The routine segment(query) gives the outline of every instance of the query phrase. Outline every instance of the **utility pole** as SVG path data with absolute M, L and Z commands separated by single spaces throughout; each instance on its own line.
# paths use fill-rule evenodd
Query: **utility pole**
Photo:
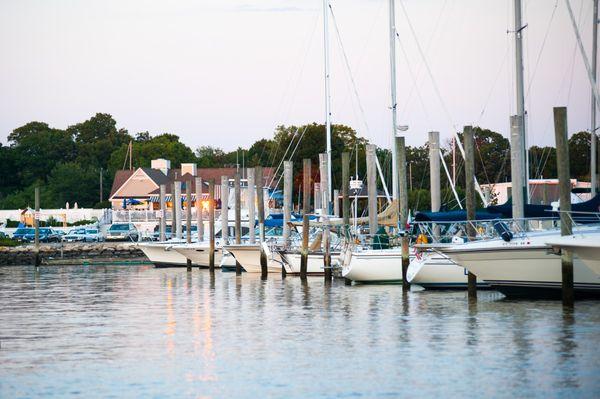
M 392 140 L 395 140 L 397 127 L 397 104 L 396 81 L 396 43 L 395 4 L 395 0 L 389 0 L 389 17 L 390 65 L 390 78 L 391 100 L 392 122 Z M 396 151 L 392 151 L 392 169 L 393 173 L 392 192 L 392 200 L 398 200 L 399 192 L 398 176 L 396 175 L 398 158 Z

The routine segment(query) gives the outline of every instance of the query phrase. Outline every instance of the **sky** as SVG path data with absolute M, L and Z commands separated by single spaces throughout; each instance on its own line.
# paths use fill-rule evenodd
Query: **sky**
M 83 121 L 99 112 L 112 114 L 119 126 L 132 132 L 148 131 L 153 135 L 167 132 L 176 134 L 193 149 L 205 144 L 229 150 L 250 145 L 257 139 L 271 137 L 276 126 L 325 121 L 322 0 L 1 0 L 0 9 L 0 142 L 6 144 L 6 136 L 15 128 L 34 120 L 43 121 L 59 129 Z M 509 116 L 515 112 L 513 0 L 396 0 L 398 124 L 410 126 L 405 133 L 408 145 L 424 145 L 428 131 L 439 131 L 444 141 L 466 124 L 489 128 L 508 137 Z M 392 140 L 389 49 L 388 0 L 331 0 L 330 31 L 332 122 L 349 125 L 377 145 L 390 148 Z M 567 106 L 569 133 L 590 129 L 590 86 L 566 8 L 564 0 L 523 0 L 525 80 L 528 140 L 530 145 L 554 145 L 552 106 Z M 578 22 L 586 51 L 591 57 L 592 0 L 570 0 Z

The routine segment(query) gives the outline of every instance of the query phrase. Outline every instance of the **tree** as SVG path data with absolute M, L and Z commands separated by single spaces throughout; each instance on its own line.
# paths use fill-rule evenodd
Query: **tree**
M 82 164 L 92 166 L 98 168 L 106 166 L 114 151 L 115 151 L 133 139 L 125 129 L 116 129 L 116 122 L 110 114 L 98 113 L 95 116 L 81 123 L 69 127 L 67 130 L 74 138 L 77 146 L 77 161 Z
M 591 163 L 590 159 L 591 137 L 591 133 L 584 131 L 582 131 L 572 135 L 568 142 L 569 148 L 570 172 L 571 177 L 581 180 L 585 180 L 589 181 L 590 177 L 590 167 Z

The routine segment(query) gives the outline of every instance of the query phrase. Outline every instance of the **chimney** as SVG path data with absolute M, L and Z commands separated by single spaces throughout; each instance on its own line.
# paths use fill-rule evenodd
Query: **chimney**
M 168 175 L 168 172 L 170 168 L 170 160 L 160 158 L 158 159 L 151 160 L 151 168 L 160 170 L 163 174 Z
M 181 166 L 181 175 L 189 174 L 195 177 L 197 176 L 197 165 L 194 163 L 182 163 Z

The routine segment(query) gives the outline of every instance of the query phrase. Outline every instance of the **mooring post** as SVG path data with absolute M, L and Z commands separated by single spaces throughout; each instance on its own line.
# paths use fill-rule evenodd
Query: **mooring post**
M 407 271 L 410 263 L 409 252 L 409 238 L 408 231 L 406 229 L 408 218 L 408 189 L 406 167 L 407 163 L 406 158 L 405 137 L 397 136 L 395 138 L 395 150 L 397 154 L 398 182 L 398 214 L 400 227 L 405 230 L 401 238 L 402 275 L 403 286 L 403 290 L 406 291 L 409 289 L 409 283 L 407 279 Z
M 369 233 L 373 241 L 374 239 L 378 228 L 377 207 L 376 162 L 375 164 L 376 149 L 375 145 L 367 145 L 366 148 L 367 178 L 368 200 Z
M 203 181 L 201 177 L 195 177 L 195 185 L 196 199 L 195 203 L 196 215 L 197 228 L 198 238 L 198 242 L 204 242 L 204 221 L 203 208 L 202 203 Z
M 467 230 L 467 234 L 470 241 L 474 240 L 476 237 L 476 231 L 475 227 L 476 217 L 475 179 L 475 165 L 474 136 L 472 126 L 465 126 L 463 132 L 463 136 L 465 156 L 465 180 L 466 194 Z M 468 274 L 468 295 L 469 299 L 477 299 L 477 279 L 475 275 L 469 271 Z M 516 192 L 513 189 L 513 194 Z
M 241 189 L 240 176 L 239 172 L 236 172 L 234 181 L 235 209 L 235 244 L 237 245 L 241 244 Z M 236 261 L 236 275 L 241 275 L 242 268 L 240 263 Z
M 257 166 L 255 169 L 255 174 L 257 193 L 257 200 L 259 232 L 259 238 L 261 246 L 260 252 L 261 274 L 261 279 L 266 279 L 268 274 L 267 262 L 266 255 L 263 249 L 263 244 L 265 240 L 265 229 L 264 194 L 263 187 L 264 183 L 263 176 L 263 171 L 261 166 Z
M 191 245 L 191 233 L 192 221 L 191 223 L 192 213 L 191 209 L 192 193 L 191 180 L 185 182 L 186 202 L 186 243 Z M 187 271 L 191 271 L 192 263 L 190 259 L 186 259 Z
M 303 194 L 303 213 L 302 236 L 301 261 L 300 276 L 301 280 L 306 280 L 307 276 L 308 256 L 309 234 L 309 221 L 311 185 L 311 159 L 303 159 L 303 188 L 302 186 Z
M 440 149 L 439 132 L 433 131 L 429 133 L 429 147 L 430 181 L 431 209 L 432 212 L 439 212 L 441 205 L 441 197 L 440 174 Z M 433 234 L 436 240 L 439 239 L 440 233 L 439 225 L 433 225 Z
M 247 197 L 248 216 L 249 224 L 249 244 L 256 244 L 255 223 L 256 216 L 255 207 L 256 194 L 255 183 L 255 170 L 252 168 L 247 168 L 247 182 L 248 180 Z
M 174 195 L 173 202 L 176 216 L 174 220 L 176 219 L 175 232 L 175 236 L 179 241 L 182 237 L 182 229 L 181 194 L 182 182 L 177 180 L 174 184 Z
M 329 194 L 328 189 L 329 185 L 328 178 L 328 158 L 327 153 L 320 154 L 320 167 L 321 181 L 320 185 L 321 189 L 322 209 L 323 215 L 322 219 L 323 221 L 323 241 L 324 263 L 324 275 L 325 283 L 327 284 L 331 282 L 332 274 L 331 265 L 330 242 L 329 219 Z
M 553 109 L 554 115 L 554 121 L 559 189 L 559 196 L 561 231 L 561 236 L 572 235 L 572 224 L 569 212 L 571 211 L 571 192 L 570 181 L 569 158 L 568 133 L 567 122 L 567 107 L 556 107 Z M 571 307 L 574 305 L 574 283 L 573 260 L 573 254 L 571 250 L 563 248 L 561 252 L 562 292 L 562 301 L 564 306 Z
M 287 250 L 289 246 L 290 232 L 291 213 L 292 199 L 293 177 L 293 163 L 290 161 L 284 161 L 283 202 L 283 238 L 284 248 Z
M 224 245 L 228 244 L 229 235 L 228 216 L 229 189 L 228 176 L 221 176 L 221 213 L 220 217 L 221 221 L 221 234 L 223 246 Z
M 160 221 L 159 240 L 163 243 L 166 239 L 166 204 L 165 200 L 166 194 L 166 187 L 163 183 L 160 186 Z
M 35 209 L 34 218 L 34 224 L 35 232 L 34 230 L 35 253 L 35 265 L 37 269 L 41 263 L 40 254 L 39 231 L 39 225 L 40 203 L 40 188 L 35 186 L 34 193 L 34 205 Z
M 209 196 L 208 200 L 209 208 L 209 267 L 211 274 L 214 273 L 215 265 L 215 217 L 214 180 L 209 180 Z
M 350 169 L 350 154 L 347 152 L 343 152 L 341 155 L 342 169 L 342 219 L 343 217 L 342 235 L 349 244 L 350 237 L 350 233 L 349 229 L 350 223 L 350 210 L 349 191 Z M 352 281 L 344 277 L 344 281 L 346 285 L 351 285 Z
M 335 217 L 339 217 L 340 213 L 339 204 L 339 191 L 340 190 L 336 189 L 334 190 L 333 191 L 333 213 Z

